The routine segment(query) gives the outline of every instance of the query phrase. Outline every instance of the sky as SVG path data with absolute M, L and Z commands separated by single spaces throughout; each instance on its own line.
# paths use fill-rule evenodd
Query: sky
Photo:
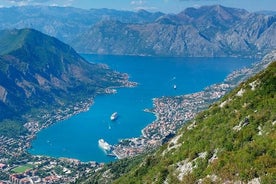
M 141 9 L 143 9 L 154 12 L 159 11 L 166 13 L 178 13 L 188 7 L 198 7 L 204 5 L 212 5 L 219 4 L 225 6 L 245 9 L 251 12 L 256 11 L 264 11 L 262 10 L 276 11 L 276 0 L 0 0 L 0 7 L 20 6 L 31 5 L 39 5 L 62 6 L 68 6 L 86 9 L 97 8 L 107 8 L 111 9 L 124 10 L 135 11 Z

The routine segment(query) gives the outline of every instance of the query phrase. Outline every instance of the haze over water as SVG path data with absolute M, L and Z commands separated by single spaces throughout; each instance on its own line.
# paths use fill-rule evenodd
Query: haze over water
M 122 88 L 118 89 L 116 94 L 96 96 L 94 104 L 88 112 L 84 112 L 72 117 L 69 119 L 55 124 L 50 127 L 39 132 L 36 139 L 32 143 L 32 148 L 28 151 L 33 154 L 61 157 L 75 158 L 84 161 L 110 162 L 115 158 L 106 156 L 102 150 L 98 147 L 98 141 L 101 137 L 109 143 L 113 144 L 117 143 L 120 139 L 126 138 L 137 137 L 141 135 L 141 130 L 155 119 L 155 115 L 142 111 L 146 108 L 152 108 L 152 98 L 164 96 L 172 96 L 192 93 L 197 92 L 212 84 L 222 82 L 228 74 L 235 70 L 251 65 L 256 60 L 248 59 L 226 58 L 170 58 L 148 57 L 84 55 L 82 56 L 89 61 L 108 64 L 111 68 L 120 72 L 129 73 L 131 81 L 138 82 L 138 86 L 134 88 Z M 118 112 L 119 116 L 115 122 L 110 122 L 110 116 L 114 111 Z M 176 85 L 176 90 L 172 87 Z

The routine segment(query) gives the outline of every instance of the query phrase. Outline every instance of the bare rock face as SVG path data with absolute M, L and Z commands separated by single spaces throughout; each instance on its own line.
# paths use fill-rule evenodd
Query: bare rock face
M 2 86 L 0 86 L 0 99 L 4 104 L 6 101 L 7 93 L 6 89 Z
M 207 6 L 196 9 L 194 8 L 189 8 L 178 14 L 174 15 L 163 15 L 153 22 L 140 24 L 132 23 L 124 23 L 116 20 L 102 21 L 92 26 L 90 30 L 70 43 L 79 51 L 83 52 L 104 54 L 133 55 L 171 56 L 198 57 L 258 57 L 262 56 L 273 49 L 276 45 L 274 37 L 276 36 L 276 17 L 272 15 L 271 16 L 259 14 L 251 13 L 241 9 L 229 8 L 217 5 L 218 6 Z

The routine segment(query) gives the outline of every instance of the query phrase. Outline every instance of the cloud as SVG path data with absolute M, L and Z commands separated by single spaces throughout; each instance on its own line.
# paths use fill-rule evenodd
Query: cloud
M 33 5 L 49 5 L 54 4 L 58 6 L 70 6 L 74 0 L 59 0 L 58 2 L 55 0 L 3 0 L 10 5 L 20 6 Z
M 159 9 L 156 7 L 148 5 L 150 4 L 148 0 L 134 0 L 129 3 L 133 6 L 134 11 L 135 10 L 143 10 L 141 9 L 146 10 L 153 11 Z
M 154 11 L 159 9 L 156 7 L 140 6 L 133 8 L 136 10 L 143 10 Z
M 45 3 L 50 1 L 52 0 L 5 0 L 5 1 L 13 3 L 23 2 L 26 3 L 36 2 L 41 3 Z
M 220 1 L 218 0 L 179 0 L 177 1 L 184 2 L 202 2 L 215 1 Z
M 130 4 L 133 5 L 141 5 L 146 4 L 146 1 L 140 0 L 134 0 L 133 2 L 132 0 Z
M 32 1 L 30 0 L 6 0 L 7 2 L 13 4 L 11 5 L 23 6 L 30 5 L 28 4 Z
M 16 4 L 23 4 L 38 3 L 44 3 L 50 1 L 48 0 L 5 0 L 6 2 Z

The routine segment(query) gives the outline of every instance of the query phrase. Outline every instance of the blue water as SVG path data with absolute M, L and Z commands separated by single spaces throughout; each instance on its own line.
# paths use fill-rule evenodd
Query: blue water
M 75 158 L 84 161 L 108 162 L 114 160 L 114 158 L 106 156 L 102 150 L 98 146 L 98 141 L 101 137 L 109 143 L 113 144 L 117 143 L 120 139 L 140 136 L 143 128 L 155 119 L 155 115 L 142 111 L 146 108 L 152 108 L 152 98 L 156 97 L 177 95 L 191 93 L 199 91 L 209 85 L 220 82 L 230 73 L 235 70 L 240 69 L 253 63 L 253 60 L 248 59 L 226 58 L 169 58 L 147 57 L 125 56 L 113 56 L 83 55 L 88 61 L 95 62 L 104 63 L 108 65 L 116 71 L 128 73 L 131 81 L 139 82 L 138 86 L 134 88 L 122 88 L 118 89 L 116 94 L 97 96 L 94 104 L 88 112 L 81 113 L 69 119 L 55 124 L 50 127 L 39 132 L 36 139 L 32 143 L 32 148 L 28 151 L 33 154 L 44 155 L 55 157 L 62 157 Z M 115 122 L 110 122 L 110 116 L 114 111 L 118 112 L 119 116 Z M 173 84 L 177 84 L 177 90 L 173 89 Z

